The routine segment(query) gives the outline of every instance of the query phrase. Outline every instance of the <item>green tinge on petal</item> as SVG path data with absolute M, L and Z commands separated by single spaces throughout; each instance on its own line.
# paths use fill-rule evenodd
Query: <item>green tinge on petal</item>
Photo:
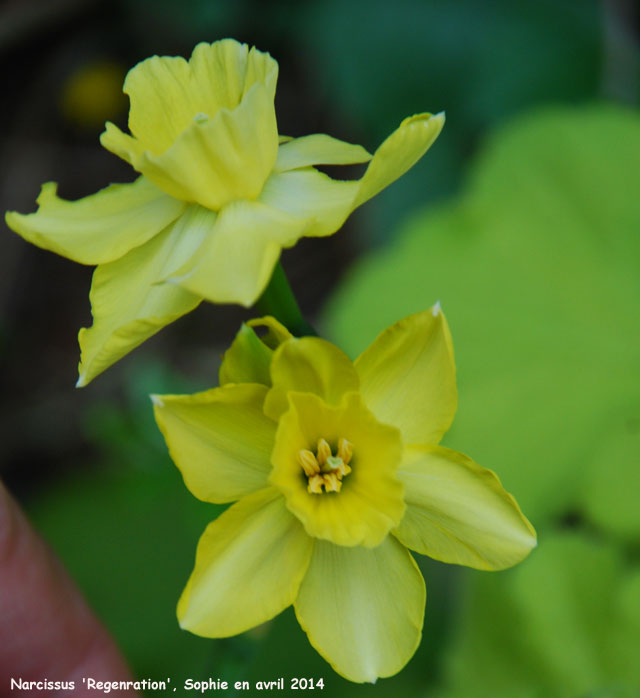
M 221 386 L 230 383 L 257 383 L 266 386 L 270 386 L 271 382 L 269 371 L 273 351 L 265 344 L 261 340 L 251 328 L 243 323 L 240 329 L 229 348 L 225 353 L 219 371 L 219 382 Z
M 271 316 L 267 316 L 260 318 L 255 318 L 248 321 L 247 325 L 252 328 L 261 328 L 267 330 L 261 337 L 261 341 L 273 350 L 277 349 L 280 345 L 293 337 L 290 331 L 281 323 L 275 318 Z
M 262 406 L 267 388 L 261 385 L 246 384 L 227 386 L 192 395 L 163 395 L 153 396 L 155 418 L 167 442 L 172 459 L 183 475 L 186 486 L 199 499 L 216 503 L 233 501 L 267 486 L 267 480 L 271 467 L 270 457 L 275 435 L 275 424 L 262 414 Z
M 235 201 L 224 207 L 220 212 L 214 228 L 195 257 L 174 272 L 170 281 L 212 302 L 223 303 L 238 303 L 249 307 L 258 299 L 270 279 L 284 243 L 292 237 L 297 239 L 305 230 L 306 222 L 270 208 L 257 202 Z
M 204 114 L 211 118 L 222 108 L 234 109 L 253 85 L 257 82 L 264 85 L 273 103 L 278 70 L 277 64 L 270 56 L 230 39 L 209 44 L 201 43 L 196 46 L 188 63 L 181 57 L 152 57 L 136 65 L 127 75 L 123 89 L 130 97 L 129 130 L 145 149 L 156 155 L 165 152 L 198 115 Z
M 324 134 L 314 134 L 292 140 L 280 145 L 274 171 L 281 172 L 307 167 L 318 164 L 325 165 L 344 165 L 368 162 L 372 157 L 362 146 L 344 142 Z
M 400 671 L 412 657 L 420 642 L 426 598 L 425 583 L 419 570 L 410 553 L 392 537 L 387 537 L 381 545 L 373 549 L 345 548 L 320 541 L 316 543 L 309 568 L 301 585 L 295 608 L 298 621 L 307 634 L 312 645 L 332 666 L 339 674 L 354 682 L 375 682 L 378 677 L 388 677 Z
M 291 333 L 273 317 L 268 317 L 254 319 L 242 325 L 229 349 L 225 352 L 219 373 L 219 381 L 221 386 L 230 383 L 257 383 L 271 387 L 270 366 L 274 350 L 281 343 L 291 338 Z M 267 328 L 267 333 L 260 338 L 255 331 L 256 327 Z
M 455 367 L 452 342 L 447 322 L 437 304 L 432 309 L 406 317 L 381 333 L 373 343 L 354 363 L 360 378 L 362 394 L 366 404 L 382 422 L 392 424 L 400 429 L 405 443 L 420 443 L 437 444 L 452 422 L 457 406 L 457 393 L 455 381 Z
M 536 543 L 536 534 L 529 521 L 525 518 L 513 497 L 505 491 L 495 473 L 481 467 L 463 454 L 442 447 L 410 446 L 405 449 L 405 455 L 398 474 L 405 487 L 406 512 L 399 526 L 393 533 L 406 547 L 438 560 L 486 570 L 504 569 L 517 563 L 527 556 Z
M 134 249 L 118 260 L 97 267 L 94 273 L 90 296 L 93 318 L 92 328 L 80 330 L 79 337 L 81 352 L 80 375 L 77 386 L 83 386 L 160 329 L 196 307 L 202 299 L 179 286 L 160 282 L 195 254 L 205 237 L 210 234 L 217 214 L 197 206 L 190 206 L 174 224 L 141 246 Z
M 399 524 L 405 510 L 402 485 L 395 474 L 403 453 L 400 436 L 396 429 L 379 423 L 363 404 L 358 393 L 347 394 L 339 407 L 329 406 L 315 395 L 304 393 L 289 393 L 290 409 L 280 418 L 272 456 L 273 469 L 268 481 L 284 494 L 288 507 L 300 520 L 310 536 L 327 540 L 339 545 L 372 547 L 380 544 L 390 530 Z M 298 460 L 298 453 L 305 448 L 315 452 L 319 438 L 326 439 L 335 454 L 340 439 L 345 437 L 353 446 L 353 455 L 350 462 L 351 472 L 343 478 L 340 492 L 308 493 L 307 479 Z
M 213 116 L 192 121 L 177 137 L 167 150 L 159 154 L 146 150 L 140 154 L 139 147 L 123 134 L 118 135 L 116 127 L 112 126 L 103 134 L 101 141 L 104 146 L 122 156 L 135 168 L 168 194 L 179 199 L 200 204 L 212 210 L 218 210 L 226 203 L 235 199 L 254 199 L 259 195 L 276 159 L 278 146 L 277 127 L 273 102 L 264 86 L 256 82 L 234 110 L 222 108 Z
M 177 612 L 181 627 L 199 635 L 207 637 L 227 637 L 243 632 L 272 618 L 294 602 L 302 579 L 307 569 L 313 548 L 313 542 L 305 533 L 301 525 L 287 510 L 281 496 L 269 487 L 246 497 L 228 509 L 207 527 L 198 544 L 195 568 L 179 601 Z
M 328 404 L 337 405 L 346 392 L 359 390 L 358 376 L 351 361 L 339 348 L 323 339 L 312 337 L 292 338 L 283 344 L 276 351 L 271 364 L 271 382 L 273 386 L 266 399 L 264 407 L 265 413 L 276 421 L 288 407 L 288 392 L 293 391 L 311 393 L 320 397 Z
M 326 175 L 311 168 L 307 168 L 287 172 L 273 173 L 267 180 L 259 198 L 260 201 L 274 208 L 300 218 L 309 219 L 310 223 L 304 235 L 311 237 L 331 235 L 339 229 L 353 209 L 353 201 L 358 189 L 358 182 L 333 180 Z
M 130 184 L 116 184 L 77 201 L 62 200 L 56 195 L 57 185 L 52 182 L 44 184 L 37 200 L 39 207 L 35 213 L 23 215 L 16 212 L 7 212 L 6 217 L 7 225 L 31 243 L 83 264 L 100 264 L 116 260 L 134 248 L 140 246 L 173 222 L 184 211 L 185 203 L 168 196 L 142 176 Z
M 423 113 L 405 119 L 398 128 L 380 146 L 376 151 L 363 177 L 360 181 L 360 187 L 353 204 L 353 208 L 359 207 L 409 170 L 428 150 L 441 132 L 445 120 L 444 113 L 433 115 L 429 113 Z

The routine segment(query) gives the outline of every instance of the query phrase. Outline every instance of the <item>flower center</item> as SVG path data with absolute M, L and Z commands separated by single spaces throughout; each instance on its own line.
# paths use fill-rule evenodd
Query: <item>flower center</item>
M 339 492 L 342 486 L 342 479 L 352 471 L 348 464 L 351 460 L 353 449 L 352 445 L 346 438 L 339 438 L 337 454 L 333 455 L 329 443 L 322 437 L 317 444 L 316 454 L 307 449 L 301 449 L 298 453 L 298 460 L 308 480 L 307 491 L 313 494 L 323 494 L 323 487 L 326 492 Z

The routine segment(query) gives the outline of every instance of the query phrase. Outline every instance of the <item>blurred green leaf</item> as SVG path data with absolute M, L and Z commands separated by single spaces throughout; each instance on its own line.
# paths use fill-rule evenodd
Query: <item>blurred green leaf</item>
M 446 441 L 497 472 L 535 524 L 582 507 L 607 529 L 637 536 L 637 440 L 628 434 L 628 424 L 636 424 L 640 399 L 640 323 L 636 320 L 640 299 L 640 199 L 636 193 L 640 174 L 640 120 L 635 113 L 608 106 L 584 108 L 548 110 L 531 115 L 496 133 L 473 169 L 466 194 L 440 210 L 415 216 L 392 246 L 358 265 L 332 301 L 326 320 L 331 334 L 352 355 L 363 349 L 383 327 L 440 299 L 451 325 L 457 356 L 460 395 L 459 412 Z M 615 507 L 594 505 L 593 486 L 583 493 L 586 477 L 597 483 L 610 477 L 609 490 L 617 492 L 627 484 L 636 496 L 619 497 Z
M 366 240 L 388 240 L 399 218 L 416 202 L 435 201 L 454 191 L 478 135 L 533 105 L 550 102 L 573 103 L 599 96 L 603 54 L 602 6 L 595 0 L 495 0 L 488 5 L 472 0 L 393 0 L 370 0 L 364 9 L 361 3 L 329 0 L 305 4 L 298 25 L 303 48 L 320 57 L 313 78 L 321 103 L 331 103 L 347 124 L 352 120 L 369 139 L 357 139 L 371 149 L 376 147 L 405 116 L 426 110 L 447 112 L 447 126 L 432 150 L 397 186 L 375 198 L 360 214 L 366 222 Z
M 467 599 L 446 665 L 445 688 L 432 694 L 443 697 L 490 698 L 497 696 L 520 698 L 632 697 L 640 690 L 640 669 L 636 655 L 640 640 L 640 625 L 627 614 L 626 603 L 637 603 L 639 568 L 627 569 L 617 548 L 576 533 L 558 533 L 543 539 L 539 550 L 517 568 L 497 577 L 473 573 Z

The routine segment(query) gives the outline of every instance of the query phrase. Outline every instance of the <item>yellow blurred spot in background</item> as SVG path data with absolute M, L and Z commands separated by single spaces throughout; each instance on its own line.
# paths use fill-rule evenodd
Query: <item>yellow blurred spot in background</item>
M 102 130 L 106 120 L 117 120 L 127 109 L 127 100 L 122 91 L 122 87 L 126 71 L 119 63 L 101 60 L 87 64 L 70 75 L 61 90 L 59 107 L 64 120 L 74 127 L 87 131 Z

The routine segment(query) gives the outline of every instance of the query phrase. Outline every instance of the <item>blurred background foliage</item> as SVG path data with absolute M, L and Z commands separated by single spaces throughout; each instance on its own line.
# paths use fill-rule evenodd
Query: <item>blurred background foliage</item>
M 370 686 L 354 686 L 340 679 L 310 648 L 291 611 L 245 635 L 222 641 L 203 640 L 178 630 L 174 607 L 192 565 L 197 537 L 220 509 L 194 500 L 184 488 L 152 419 L 148 393 L 194 391 L 215 384 L 220 355 L 248 312 L 233 308 L 204 306 L 156 336 L 82 391 L 75 390 L 78 327 L 91 323 L 87 296 L 91 270 L 29 246 L 5 229 L 0 236 L 0 427 L 2 476 L 51 542 L 117 639 L 138 676 L 171 677 L 175 686 L 185 677 L 259 680 L 293 676 L 324 677 L 328 696 L 407 695 L 429 698 L 627 698 L 640 695 L 640 312 L 640 220 L 639 19 L 635 2 L 620 0 L 451 0 L 324 0 L 260 2 L 256 0 L 9 0 L 0 6 L 1 158 L 0 199 L 3 209 L 32 210 L 42 181 L 59 181 L 61 195 L 74 199 L 134 173 L 97 144 L 106 119 L 125 126 L 127 105 L 120 88 L 127 69 L 152 53 L 188 56 L 196 42 L 231 36 L 270 52 L 281 64 L 276 107 L 281 131 L 294 136 L 320 131 L 374 148 L 410 113 L 447 110 L 447 127 L 431 151 L 412 171 L 354 215 L 340 233 L 325 240 L 304 241 L 282 259 L 305 312 L 334 340 L 354 356 L 385 326 L 440 299 L 452 328 L 458 363 L 460 408 L 446 442 L 496 471 L 539 531 L 539 547 L 522 566 L 500 574 L 472 572 L 420 559 L 430 591 L 422 646 L 402 674 Z

